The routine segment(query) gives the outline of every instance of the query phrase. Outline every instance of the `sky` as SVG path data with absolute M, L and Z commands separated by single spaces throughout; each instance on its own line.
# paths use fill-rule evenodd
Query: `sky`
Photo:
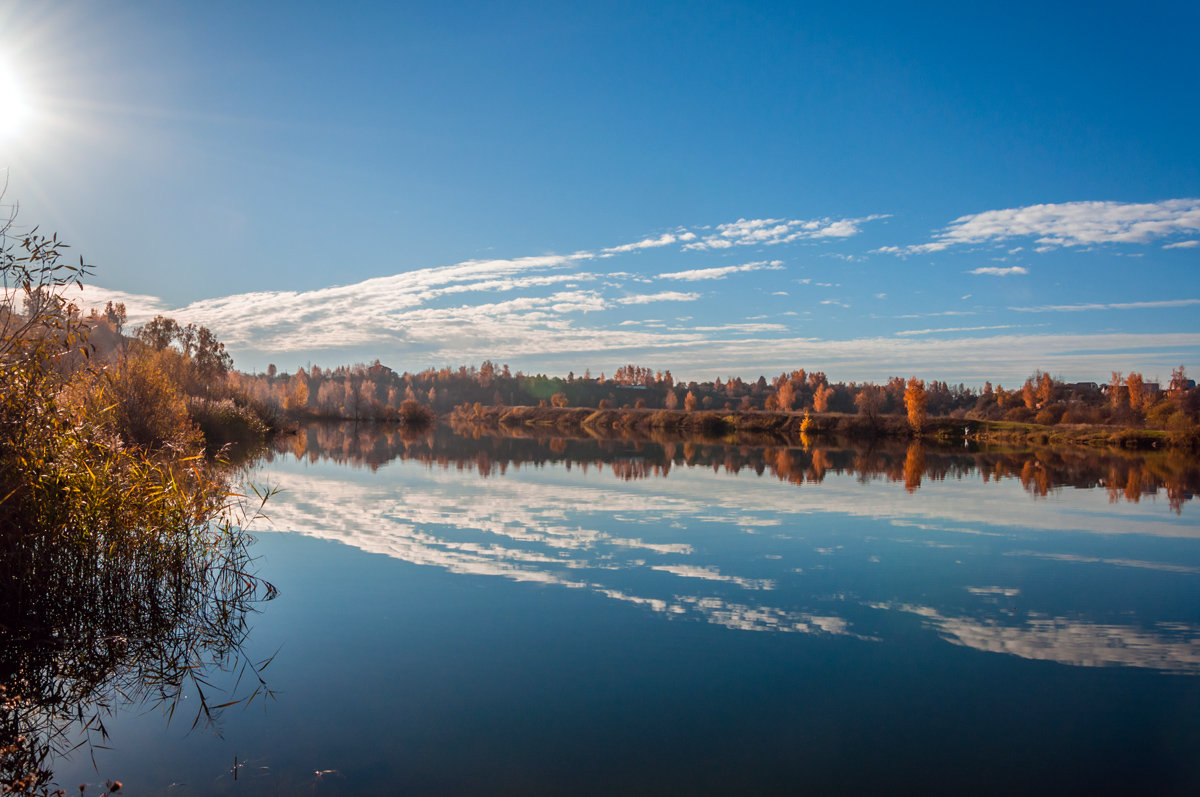
M 1 202 L 18 207 L 18 226 L 58 232 L 94 268 L 80 302 L 125 301 L 133 326 L 160 313 L 212 328 L 244 370 L 381 361 L 400 371 L 494 361 L 531 373 L 608 372 L 630 362 L 694 380 L 820 369 L 836 382 L 912 375 L 956 383 L 1021 382 L 1038 368 L 1070 381 L 1106 381 L 1113 370 L 1166 380 L 1177 365 L 1200 374 L 1200 117 L 1196 3 L 1073 4 L 680 3 L 315 3 L 47 2 L 0 1 L 0 167 L 8 181 Z

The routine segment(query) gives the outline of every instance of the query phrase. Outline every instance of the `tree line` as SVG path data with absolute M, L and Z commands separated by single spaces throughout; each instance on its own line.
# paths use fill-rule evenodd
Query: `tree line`
M 524 373 L 486 359 L 481 365 L 399 373 L 378 361 L 328 369 L 313 365 L 289 374 L 270 366 L 264 374 L 231 374 L 230 380 L 241 392 L 296 416 L 356 420 L 385 420 L 403 417 L 406 406 L 418 405 L 440 415 L 465 406 L 536 406 L 699 411 L 856 414 L 868 417 L 904 416 L 918 432 L 929 417 L 940 417 L 1042 424 L 1095 424 L 1175 430 L 1191 430 L 1200 418 L 1200 393 L 1182 365 L 1173 371 L 1169 383 L 1161 386 L 1138 373 L 1113 374 L 1107 382 L 1068 382 L 1038 370 L 1020 385 L 1009 388 L 987 382 L 981 389 L 912 377 L 893 377 L 883 382 L 832 382 L 823 371 L 800 369 L 750 381 L 736 376 L 704 382 L 675 380 L 671 372 L 633 365 L 620 366 L 612 375 L 570 372 L 564 377 Z

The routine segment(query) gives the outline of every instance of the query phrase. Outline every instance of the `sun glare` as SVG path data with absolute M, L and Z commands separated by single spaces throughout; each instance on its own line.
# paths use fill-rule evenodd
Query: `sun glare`
M 13 139 L 20 135 L 27 124 L 31 113 L 30 105 L 22 87 L 11 71 L 0 65 L 0 141 L 5 141 Z

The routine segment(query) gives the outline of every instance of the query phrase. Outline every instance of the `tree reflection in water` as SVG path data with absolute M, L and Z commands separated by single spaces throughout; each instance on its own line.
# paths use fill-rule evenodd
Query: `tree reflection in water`
M 250 662 L 242 652 L 256 604 L 275 597 L 274 587 L 254 575 L 244 525 L 227 520 L 194 528 L 169 549 L 132 546 L 108 549 L 25 538 L 3 540 L 4 579 L 0 584 L 0 781 L 5 793 L 52 794 L 52 758 L 76 748 L 88 748 L 108 739 L 104 719 L 120 705 L 161 705 L 170 720 L 183 697 L 192 695 L 200 707 L 187 720 L 193 727 L 213 724 L 226 706 L 271 695 L 259 672 L 268 662 Z M 237 674 L 243 694 L 228 695 L 214 681 L 220 673 Z
M 1171 509 L 1178 514 L 1200 487 L 1200 459 L 1186 451 L 1146 452 L 1086 448 L 974 449 L 890 440 L 864 441 L 810 438 L 799 448 L 767 439 L 689 439 L 667 434 L 643 434 L 630 430 L 608 436 L 578 438 L 556 434 L 551 430 L 517 428 L 500 437 L 484 434 L 477 428 L 432 427 L 414 434 L 392 424 L 314 424 L 277 444 L 277 449 L 314 462 L 323 459 L 374 469 L 394 459 L 416 460 L 446 468 L 471 469 L 484 476 L 524 464 L 562 463 L 571 466 L 607 468 L 625 481 L 667 475 L 674 466 L 709 467 L 735 474 L 747 469 L 797 485 L 822 482 L 828 473 L 856 475 L 863 482 L 879 479 L 902 483 L 910 493 L 919 489 L 923 480 L 935 481 L 976 476 L 985 482 L 1016 478 L 1033 497 L 1042 497 L 1061 487 L 1105 488 L 1111 502 L 1137 502 L 1143 497 L 1165 492 Z

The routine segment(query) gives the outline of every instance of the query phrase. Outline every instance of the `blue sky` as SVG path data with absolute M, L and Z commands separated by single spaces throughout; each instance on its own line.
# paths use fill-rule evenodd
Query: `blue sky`
M 135 321 L 163 312 L 211 326 L 246 369 L 381 360 L 402 370 L 494 359 L 528 371 L 610 371 L 628 361 L 701 379 L 809 368 L 849 381 L 910 374 L 953 381 L 1020 381 L 1038 367 L 1074 381 L 1135 369 L 1164 379 L 1180 363 L 1200 373 L 1200 171 L 1196 4 L 1062 6 L 955 4 L 403 4 L 343 8 L 326 3 L 16 3 L 0 5 L 0 65 L 9 117 L 23 107 L 24 122 L 0 127 L 0 160 L 23 223 L 56 230 L 97 267 L 87 299 L 124 298 Z

